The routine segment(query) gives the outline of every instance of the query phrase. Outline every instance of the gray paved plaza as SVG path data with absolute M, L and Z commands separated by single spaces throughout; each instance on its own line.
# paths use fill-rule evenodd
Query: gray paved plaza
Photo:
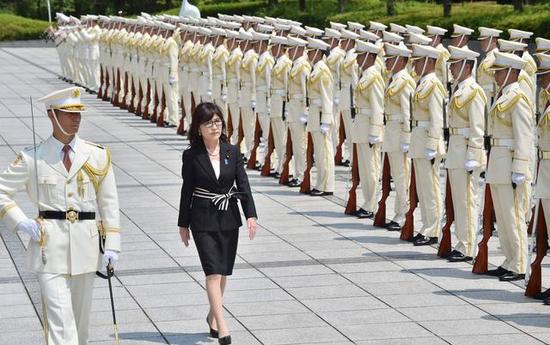
M 229 282 L 225 300 L 226 312 L 234 342 L 238 345 L 259 344 L 478 344 L 521 345 L 550 343 L 550 308 L 524 296 L 524 283 L 502 283 L 492 278 L 472 275 L 469 263 L 450 264 L 436 257 L 436 247 L 415 247 L 399 240 L 399 234 L 372 227 L 365 222 L 343 214 L 349 171 L 338 167 L 336 194 L 329 198 L 312 198 L 277 184 L 274 179 L 260 177 L 256 171 L 249 174 L 259 215 L 258 237 L 251 242 L 242 230 L 235 272 Z M 111 147 L 119 190 L 123 233 L 123 252 L 118 263 L 114 289 L 122 344 L 217 344 L 207 336 L 205 318 L 208 308 L 203 275 L 195 248 L 182 246 L 176 227 L 180 188 L 181 153 L 188 143 L 172 129 L 159 128 L 88 94 L 84 99 L 90 108 L 83 118 L 81 137 Z M 32 143 L 29 96 L 36 98 L 69 85 L 58 78 L 59 66 L 54 48 L 0 48 L 0 169 L 8 166 L 17 152 Z M 27 236 L 10 232 L 0 224 L 0 345 L 43 344 L 40 301 L 36 279 L 24 266 Z M 91 345 L 114 344 L 107 282 L 96 278 L 91 329 Z M 41 104 L 34 104 L 39 138 L 46 138 L 50 132 L 50 125 Z M 491 240 L 490 262 L 496 266 L 502 259 L 496 238 Z M 29 216 L 37 212 L 21 193 L 16 199 Z M 550 277 L 550 267 L 543 269 L 544 277 Z M 549 278 L 545 278 L 544 286 L 550 286 Z

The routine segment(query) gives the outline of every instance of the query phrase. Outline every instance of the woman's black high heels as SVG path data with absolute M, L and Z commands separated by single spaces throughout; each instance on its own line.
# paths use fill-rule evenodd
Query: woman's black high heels
M 214 338 L 218 338 L 219 336 L 219 335 L 218 331 L 211 328 L 210 323 L 208 319 L 208 315 L 206 318 L 207 325 L 208 323 L 209 329 L 210 337 Z
M 231 337 L 232 336 L 228 335 L 221 338 L 218 338 L 218 343 L 221 345 L 230 345 L 232 342 Z

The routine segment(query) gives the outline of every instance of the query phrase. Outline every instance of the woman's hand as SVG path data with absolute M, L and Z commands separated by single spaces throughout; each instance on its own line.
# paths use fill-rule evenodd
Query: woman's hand
M 180 227 L 179 230 L 181 239 L 185 246 L 186 247 L 190 246 L 189 245 L 190 235 L 189 228 L 187 227 Z
M 249 232 L 249 236 L 250 240 L 253 240 L 255 238 L 257 227 L 256 218 L 251 217 L 253 218 L 247 218 L 247 225 Z

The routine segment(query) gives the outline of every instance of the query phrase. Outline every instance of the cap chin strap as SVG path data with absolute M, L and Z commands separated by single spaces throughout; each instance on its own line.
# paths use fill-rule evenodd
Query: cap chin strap
M 487 49 L 485 50 L 486 54 L 490 49 L 492 43 L 493 37 L 494 36 L 490 36 L 489 39 L 488 46 L 487 44 Z
M 425 61 L 421 72 L 420 75 L 421 77 L 425 75 L 424 74 L 427 64 L 428 60 L 428 57 L 424 57 Z
M 455 79 L 452 86 L 452 90 L 454 91 L 459 83 L 460 83 L 460 79 L 462 76 L 464 69 L 467 60 L 463 60 L 462 63 L 462 65 L 458 75 Z
M 458 42 L 457 46 L 460 47 L 461 47 L 461 45 L 465 36 L 466 35 L 461 35 L 460 41 Z
M 317 50 L 316 48 L 315 53 L 311 60 L 312 60 L 312 63 L 315 63 L 316 61 L 317 56 L 319 52 L 318 48 Z
M 396 57 L 393 64 L 392 65 L 390 69 L 390 72 L 393 73 L 394 73 L 394 70 L 397 63 L 400 57 L 398 56 L 396 56 Z
M 76 132 L 71 134 L 65 131 L 64 129 L 59 122 L 57 116 L 57 112 L 56 114 L 55 110 L 51 109 L 51 110 L 53 114 L 54 119 L 58 127 L 65 136 L 72 136 L 76 134 Z
M 369 57 L 369 54 L 371 53 L 367 52 L 364 59 L 363 60 L 360 66 L 360 71 L 363 71 L 363 68 L 365 64 Z
M 512 68 L 508 68 L 508 70 L 505 78 L 503 83 L 498 89 L 495 95 L 494 103 L 495 102 L 497 101 L 497 97 L 495 96 L 498 96 L 502 90 L 507 84 L 507 82 L 509 78 Z

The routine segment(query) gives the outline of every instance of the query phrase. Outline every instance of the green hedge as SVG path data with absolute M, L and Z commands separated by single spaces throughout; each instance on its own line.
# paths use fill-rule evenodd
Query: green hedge
M 267 6 L 266 1 L 249 1 L 245 2 L 227 2 L 215 4 L 198 4 L 202 17 L 213 16 L 217 16 L 218 13 L 228 14 L 249 15 L 255 15 L 260 11 Z M 180 7 L 164 12 L 168 14 L 175 15 L 179 15 Z
M 48 27 L 49 23 L 45 21 L 30 19 L 10 14 L 0 13 L 0 41 L 15 40 L 22 40 L 39 39 L 44 30 Z

